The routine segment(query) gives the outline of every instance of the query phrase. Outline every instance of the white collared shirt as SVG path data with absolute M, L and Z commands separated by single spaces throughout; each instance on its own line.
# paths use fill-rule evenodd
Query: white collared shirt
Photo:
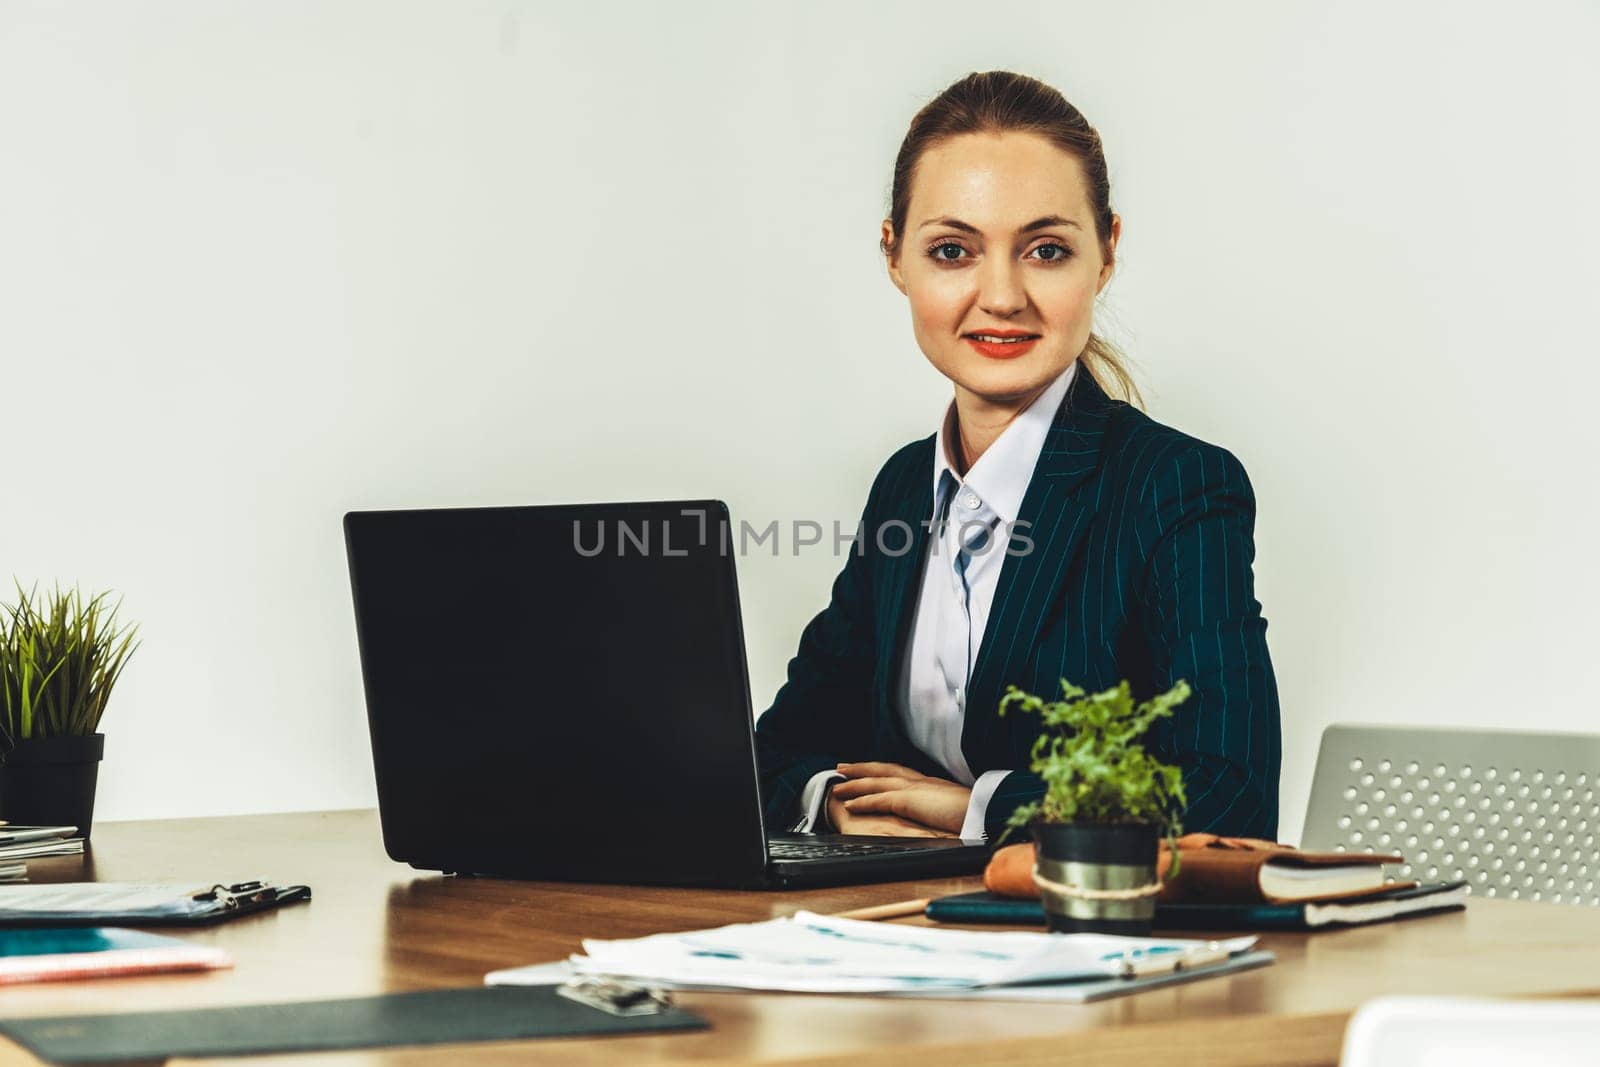
M 989 799 L 1010 769 L 992 770 L 974 778 L 961 747 L 968 685 L 986 627 L 1008 540 L 1052 423 L 1077 368 L 1076 359 L 1029 406 L 1020 412 L 961 479 L 951 459 L 959 446 L 956 405 L 951 401 L 936 433 L 933 467 L 934 509 L 928 520 L 932 533 L 925 558 L 913 624 L 896 690 L 897 710 L 912 742 L 946 769 L 954 780 L 973 788 L 960 837 L 984 839 L 984 818 Z M 844 776 L 827 770 L 812 777 L 802 794 L 800 832 L 820 825 L 819 816 L 827 782 Z M 975 546 L 961 568 L 957 564 L 962 537 Z M 942 530 L 938 522 L 943 495 L 951 497 Z M 948 471 L 954 491 L 941 495 L 940 486 Z

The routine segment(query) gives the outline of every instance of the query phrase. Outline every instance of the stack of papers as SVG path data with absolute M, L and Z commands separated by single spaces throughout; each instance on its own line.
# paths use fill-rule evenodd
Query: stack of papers
M 27 872 L 26 865 L 18 861 L 30 858 L 82 854 L 84 850 L 83 838 L 74 836 L 77 828 L 72 826 L 13 826 L 0 823 L 0 882 L 11 882 L 25 880 Z
M 1077 934 L 1067 935 L 1027 932 L 981 932 L 892 925 L 801 912 L 789 918 L 626 940 L 585 939 L 582 953 L 562 963 L 494 972 L 486 977 L 487 984 L 547 984 L 576 975 L 604 975 L 667 988 L 910 995 L 968 995 L 1019 988 L 1054 990 L 1040 999 L 1091 999 L 1081 986 L 1140 986 L 1153 983 L 1151 978 L 1121 978 L 1131 961 L 1165 961 L 1157 978 L 1193 977 L 1272 962 L 1271 954 L 1250 952 L 1257 938 L 1250 936 L 1215 942 Z M 1187 972 L 1176 972 L 1170 964 L 1182 964 L 1185 955 L 1197 961 Z
M 83 852 L 83 838 L 74 836 L 77 827 L 69 826 L 17 826 L 0 824 L 0 860 L 11 860 L 45 856 L 79 854 Z
M 0 921 L 15 919 L 77 918 L 86 913 L 147 912 L 153 917 L 164 915 L 181 916 L 192 910 L 194 894 L 204 888 L 196 885 L 126 883 L 48 883 L 0 887 Z

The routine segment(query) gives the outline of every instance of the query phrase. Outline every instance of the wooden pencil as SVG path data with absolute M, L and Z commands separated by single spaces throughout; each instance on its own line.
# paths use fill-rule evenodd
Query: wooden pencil
M 922 914 L 930 902 L 929 898 L 923 898 L 867 907 L 836 913 L 834 917 L 862 920 L 881 920 Z

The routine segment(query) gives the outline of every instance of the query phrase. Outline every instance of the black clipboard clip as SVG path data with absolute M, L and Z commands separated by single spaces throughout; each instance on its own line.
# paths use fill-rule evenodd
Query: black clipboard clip
M 252 880 L 228 885 L 214 884 L 211 889 L 203 891 L 192 898 L 198 901 L 219 903 L 225 911 L 235 912 L 270 906 L 277 903 L 310 898 L 310 889 L 306 886 L 278 886 L 262 880 Z

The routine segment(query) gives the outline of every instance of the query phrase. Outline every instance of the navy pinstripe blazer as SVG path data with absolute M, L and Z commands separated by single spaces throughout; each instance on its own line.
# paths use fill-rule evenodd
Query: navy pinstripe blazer
M 995 712 L 1008 682 L 1048 699 L 1059 698 L 1061 677 L 1094 693 L 1129 679 L 1135 699 L 1144 699 L 1186 678 L 1193 693 L 1146 738 L 1153 752 L 1182 767 L 1189 803 L 1185 830 L 1276 839 L 1281 741 L 1278 696 L 1265 638 L 1266 622 L 1253 590 L 1255 500 L 1245 469 L 1232 453 L 1157 422 L 1125 402 L 1112 400 L 1081 366 L 1058 410 L 1020 507 L 1013 551 L 1005 557 L 969 686 L 961 748 L 973 773 L 1010 768 L 986 810 L 986 828 L 992 842 L 1015 807 L 1043 795 L 1043 781 L 1026 769 L 1040 725 L 1036 715 Z M 768 825 L 784 831 L 799 818 L 798 796 L 811 776 L 842 761 L 888 760 L 943 778 L 949 773 L 907 738 L 894 698 L 914 610 L 933 509 L 933 434 L 895 451 L 875 478 L 863 513 L 861 532 L 831 590 L 831 601 L 805 628 L 775 701 L 756 722 L 757 753 Z

